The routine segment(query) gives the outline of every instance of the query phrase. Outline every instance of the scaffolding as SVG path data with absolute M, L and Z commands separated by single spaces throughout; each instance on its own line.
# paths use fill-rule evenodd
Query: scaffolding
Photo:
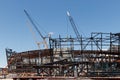
M 116 76 L 120 75 L 120 59 L 119 61 L 120 55 L 120 33 L 108 33 L 96 32 L 92 32 L 90 36 L 91 37 L 81 37 L 80 41 L 76 38 L 71 37 L 73 36 L 66 37 L 68 38 L 63 38 L 60 36 L 57 38 L 49 38 L 49 45 L 50 49 L 38 50 L 22 52 L 18 53 L 13 51 L 10 49 L 6 49 L 6 52 L 8 64 L 8 72 L 13 73 L 35 73 L 36 75 L 43 76 L 70 76 L 77 77 L 81 76 L 94 77 L 98 76 L 102 77 L 107 76 Z

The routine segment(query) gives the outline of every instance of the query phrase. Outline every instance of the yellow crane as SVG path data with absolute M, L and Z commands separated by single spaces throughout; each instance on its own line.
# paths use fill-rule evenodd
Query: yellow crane
M 43 42 L 37 42 L 35 36 L 35 35 L 31 27 L 32 26 L 28 26 L 30 27 L 30 30 L 32 33 L 36 43 L 40 49 L 40 44 L 43 44 L 46 50 L 47 48 L 48 50 L 48 46 L 46 40 L 47 37 L 45 37 L 43 36 L 38 28 L 30 16 L 25 9 L 24 11 L 29 20 L 36 30 L 40 36 L 43 40 Z
M 40 42 L 37 40 L 37 39 L 35 34 L 32 28 L 32 24 L 31 26 L 30 22 L 27 21 L 27 24 L 29 29 L 32 34 L 34 40 L 38 47 L 39 50 L 40 48 L 40 44 L 44 44 Z

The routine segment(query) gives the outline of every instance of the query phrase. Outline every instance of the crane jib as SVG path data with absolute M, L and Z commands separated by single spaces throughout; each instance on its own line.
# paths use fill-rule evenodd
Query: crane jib
M 32 24 L 35 28 L 36 30 L 42 38 L 43 40 L 45 38 L 41 33 L 35 24 L 30 16 L 27 12 L 28 11 L 24 10 L 25 13 Z

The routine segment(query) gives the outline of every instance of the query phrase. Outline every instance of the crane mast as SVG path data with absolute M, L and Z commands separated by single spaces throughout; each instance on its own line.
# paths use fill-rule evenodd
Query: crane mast
M 80 43 L 81 41 L 81 37 L 78 31 L 73 19 L 69 12 L 67 10 L 67 15 L 69 18 L 69 20 L 75 33 L 77 38 Z
M 46 49 L 48 49 L 48 46 L 46 41 L 46 37 L 43 36 L 36 25 L 33 21 L 29 14 L 28 14 L 26 10 L 24 10 L 25 13 L 29 20 L 36 30 L 40 36 L 43 40 L 43 43 Z

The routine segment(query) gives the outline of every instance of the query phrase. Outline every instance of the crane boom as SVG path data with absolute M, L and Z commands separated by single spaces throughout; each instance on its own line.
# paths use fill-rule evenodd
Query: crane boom
M 82 57 L 81 55 L 82 63 L 83 61 L 84 55 L 82 51 L 83 50 L 82 41 L 82 36 L 80 36 L 80 35 L 75 24 L 73 19 L 69 12 L 67 10 L 67 14 L 69 18 L 69 20 L 75 33 L 78 40 L 80 44 L 81 50 Z M 81 73 L 83 71 L 84 65 L 82 65 L 81 69 Z
M 78 31 L 73 19 L 69 12 L 67 10 L 67 15 L 69 18 L 69 20 L 75 33 L 77 38 L 79 42 L 81 41 L 81 39 L 80 41 L 81 37 Z
M 36 30 L 43 39 L 45 38 L 41 33 L 34 22 L 33 21 L 29 14 L 28 14 L 26 10 L 24 10 L 25 13 L 32 24 L 35 28 Z
M 36 25 L 33 21 L 29 14 L 28 14 L 26 10 L 24 10 L 25 13 L 29 20 L 32 24 L 40 36 L 43 40 L 43 43 L 46 49 L 48 49 L 48 47 L 47 43 L 45 39 L 47 38 L 43 36 L 40 31 Z

